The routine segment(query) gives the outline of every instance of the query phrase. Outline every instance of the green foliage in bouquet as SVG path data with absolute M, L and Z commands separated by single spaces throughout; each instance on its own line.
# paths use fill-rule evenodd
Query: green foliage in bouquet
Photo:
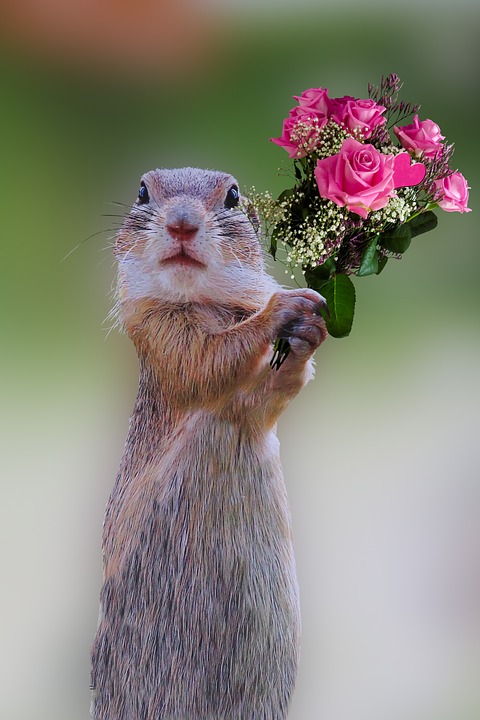
M 251 193 L 250 200 L 257 215 L 271 255 L 275 260 L 280 247 L 286 255 L 286 264 L 291 268 L 300 267 L 307 285 L 321 293 L 327 301 L 329 312 L 325 319 L 329 333 L 338 338 L 347 336 L 352 328 L 355 306 L 355 290 L 351 276 L 364 277 L 381 273 L 390 258 L 400 258 L 408 249 L 413 238 L 436 228 L 437 218 L 433 210 L 439 207 L 450 212 L 468 212 L 468 185 L 462 174 L 451 169 L 453 146 L 446 143 L 437 124 L 430 120 L 419 121 L 418 106 L 397 100 L 401 84 L 396 74 L 382 79 L 380 87 L 369 85 L 368 100 L 350 97 L 330 98 L 326 89 L 312 88 L 295 97 L 297 104 L 284 122 L 281 136 L 272 141 L 287 150 L 292 163 L 289 173 L 295 183 L 274 200 L 269 193 Z M 413 122 L 408 125 L 399 125 L 412 114 Z

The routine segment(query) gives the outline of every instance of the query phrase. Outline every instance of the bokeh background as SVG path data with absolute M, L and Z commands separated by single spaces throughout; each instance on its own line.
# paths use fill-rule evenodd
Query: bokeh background
M 276 172 L 286 156 L 267 139 L 278 134 L 294 95 L 311 86 L 328 87 L 332 96 L 366 96 L 367 83 L 395 71 L 404 81 L 403 98 L 422 103 L 421 117 L 434 119 L 456 147 L 455 162 L 471 184 L 470 215 L 440 213 L 439 229 L 415 240 L 402 262 L 390 262 L 382 276 L 357 280 L 357 317 L 349 339 L 328 341 L 317 354 L 317 378 L 292 404 L 278 426 L 292 510 L 303 613 L 303 655 L 290 717 L 294 720 L 469 720 L 480 718 L 480 668 L 479 253 L 478 246 L 480 8 L 474 1 L 385 3 L 379 1 L 207 2 L 18 0 L 0 8 L 1 271 L 1 466 L 0 717 L 10 720 L 84 720 L 89 710 L 89 648 L 95 631 L 101 575 L 100 537 L 103 513 L 120 458 L 137 382 L 136 360 L 128 338 L 107 330 L 114 271 L 109 245 L 120 220 L 118 204 L 135 200 L 140 173 L 158 166 L 194 165 L 231 171 L 243 185 L 279 192 L 285 184 Z M 284 283 L 283 268 L 271 268 Z

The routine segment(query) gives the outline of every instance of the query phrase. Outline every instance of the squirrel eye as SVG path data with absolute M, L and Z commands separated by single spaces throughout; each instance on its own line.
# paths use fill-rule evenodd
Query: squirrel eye
M 239 202 L 240 197 L 238 187 L 234 184 L 228 191 L 225 198 L 224 205 L 226 209 L 231 209 L 237 206 Z
M 142 180 L 138 195 L 138 200 L 139 204 L 145 204 L 149 202 L 149 198 L 148 191 L 144 182 Z

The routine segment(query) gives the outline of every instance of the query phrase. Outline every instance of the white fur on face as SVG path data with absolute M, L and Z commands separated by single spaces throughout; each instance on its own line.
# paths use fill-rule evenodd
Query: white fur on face
M 182 242 L 168 233 L 164 217 L 159 215 L 152 219 L 138 237 L 142 242 L 119 257 L 119 278 L 123 299 L 137 300 L 151 298 L 174 302 L 196 302 L 204 300 L 237 304 L 252 297 L 252 289 L 258 286 L 259 290 L 271 285 L 272 294 L 276 287 L 275 281 L 267 276 L 258 265 L 250 265 L 232 252 L 227 254 L 222 251 L 222 242 L 226 242 L 216 222 L 208 218 L 204 221 L 198 212 L 190 216 L 190 221 L 198 226 L 198 231 L 192 239 Z M 202 265 L 198 266 L 165 261 L 181 253 L 185 253 Z
M 258 271 L 245 266 L 239 267 L 232 264 L 228 267 L 214 259 L 205 269 L 195 267 L 173 266 L 162 267 L 157 263 L 146 262 L 146 258 L 131 254 L 119 260 L 119 276 L 123 299 L 135 300 L 152 298 L 172 302 L 195 302 L 205 300 L 230 303 L 236 299 L 240 305 L 243 299 L 251 300 L 253 287 L 257 285 L 259 290 L 265 288 L 265 279 L 259 277 Z M 279 288 L 271 278 L 271 291 L 266 298 Z

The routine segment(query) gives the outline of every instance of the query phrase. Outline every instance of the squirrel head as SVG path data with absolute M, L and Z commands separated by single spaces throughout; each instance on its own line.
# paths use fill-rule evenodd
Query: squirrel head
M 265 297 L 265 288 L 269 285 L 263 264 L 263 252 L 257 237 L 254 217 L 248 215 L 248 202 L 241 196 L 236 178 L 226 173 L 190 168 L 176 169 L 155 169 L 142 176 L 138 196 L 115 239 L 114 252 L 118 261 L 119 291 L 120 305 L 133 301 L 149 299 L 175 303 L 204 302 L 228 305 L 241 305 L 243 297 L 250 302 L 256 297 Z

